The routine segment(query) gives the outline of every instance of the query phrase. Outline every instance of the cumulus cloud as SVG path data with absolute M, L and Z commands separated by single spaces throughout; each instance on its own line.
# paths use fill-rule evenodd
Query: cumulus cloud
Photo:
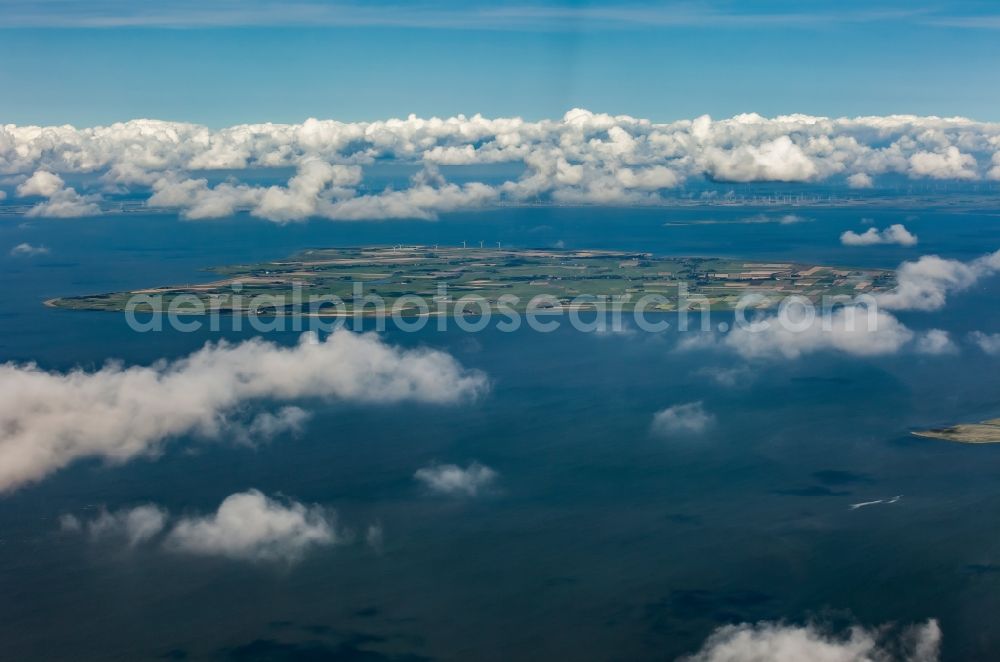
M 799 626 L 767 622 L 724 626 L 714 631 L 697 653 L 680 658 L 684 662 L 788 662 L 811 661 L 834 662 L 935 662 L 939 659 L 942 634 L 937 621 L 932 619 L 923 624 L 912 626 L 900 632 L 887 628 L 868 629 L 856 626 L 843 633 L 835 633 L 815 625 Z
M 656 413 L 653 418 L 652 430 L 655 435 L 667 437 L 690 434 L 700 434 L 706 431 L 715 421 L 714 416 L 705 410 L 701 401 L 670 406 Z
M 893 244 L 904 246 L 915 246 L 918 242 L 918 237 L 910 232 L 901 224 L 894 224 L 881 231 L 873 227 L 860 234 L 853 231 L 846 231 L 840 236 L 841 243 L 847 246 L 863 246 Z
M 38 245 L 36 246 L 25 242 L 15 246 L 8 252 L 12 256 L 34 256 L 47 254 L 51 251 L 43 245 Z
M 877 295 L 876 299 L 880 305 L 886 308 L 898 310 L 920 310 L 927 311 L 941 309 L 945 304 L 949 294 L 965 290 L 977 283 L 980 279 L 994 275 L 1000 270 L 1000 250 L 968 262 L 942 258 L 935 255 L 924 256 L 917 260 L 905 262 L 896 271 L 897 286 L 891 291 Z
M 930 355 L 954 354 L 960 351 L 948 332 L 937 328 L 919 332 L 910 329 L 890 313 L 879 309 L 874 300 L 866 303 L 856 302 L 837 307 L 832 310 L 800 315 L 791 312 L 791 308 L 738 324 L 726 334 L 703 332 L 688 334 L 681 338 L 676 345 L 676 351 L 725 350 L 734 352 L 744 359 L 797 359 L 806 355 L 822 352 L 835 352 L 862 357 L 888 356 L 907 351 Z M 713 378 L 723 386 L 737 385 L 744 369 L 725 371 L 717 369 L 702 369 L 697 373 Z
M 72 533 L 86 531 L 94 540 L 107 538 L 124 540 L 130 548 L 152 541 L 163 533 L 161 542 L 164 548 L 172 552 L 259 562 L 297 562 L 311 548 L 342 543 L 347 537 L 336 529 L 334 512 L 316 505 L 307 506 L 290 499 L 269 498 L 258 490 L 251 489 L 225 498 L 214 513 L 173 518 L 167 510 L 152 504 L 111 512 L 103 508 L 98 516 L 89 522 L 83 522 L 74 515 L 64 515 L 59 519 L 62 531 Z
M 33 196 L 50 197 L 60 191 L 64 188 L 64 182 L 62 178 L 55 174 L 44 170 L 39 170 L 34 173 L 17 187 L 16 192 L 19 197 L 28 197 Z
M 178 210 L 183 218 L 194 220 L 227 217 L 242 209 L 252 209 L 260 199 L 263 189 L 225 183 L 210 188 L 206 179 L 178 179 L 173 173 L 156 180 L 152 186 L 153 193 L 146 202 L 151 206 Z
M 287 188 L 271 186 L 263 192 L 251 214 L 271 220 L 282 221 L 301 220 L 317 215 L 321 201 L 325 199 L 325 195 L 335 196 L 339 190 L 342 195 L 349 195 L 354 192 L 344 188 L 358 185 L 361 180 L 361 168 L 356 166 L 333 165 L 313 159 L 301 163 L 297 174 L 289 180 Z
M 1000 333 L 988 334 L 978 331 L 971 333 L 971 340 L 984 352 L 993 356 L 1000 356 Z
M 81 196 L 72 187 L 58 193 L 46 201 L 37 204 L 26 212 L 24 216 L 33 217 L 56 218 L 70 218 L 99 215 L 101 211 L 98 202 L 98 196 Z
M 48 199 L 33 206 L 25 215 L 31 217 L 44 217 L 63 218 L 96 215 L 100 213 L 99 201 L 101 196 L 79 194 L 74 188 L 66 186 L 62 178 L 55 174 L 46 170 L 38 170 L 16 188 L 16 192 L 19 197 L 41 196 Z
M 0 173 L 28 177 L 19 189 L 48 199 L 36 206 L 35 215 L 81 215 L 93 212 L 99 198 L 79 195 L 61 181 L 60 173 L 97 173 L 109 188 L 121 192 L 151 190 L 149 205 L 176 210 L 187 219 L 211 218 L 243 211 L 281 223 L 312 218 L 355 220 L 386 218 L 431 218 L 441 212 L 506 203 L 546 201 L 579 204 L 663 204 L 662 192 L 705 177 L 718 181 L 845 181 L 853 188 L 868 188 L 877 175 L 896 174 L 915 179 L 990 179 L 1000 177 L 1000 124 L 975 122 L 966 119 L 908 116 L 833 118 L 793 115 L 766 118 L 752 113 L 715 121 L 707 116 L 664 124 L 625 115 L 612 116 L 574 108 L 561 118 L 531 122 L 518 118 L 486 118 L 481 115 L 354 122 L 310 119 L 300 124 L 253 124 L 213 130 L 198 125 L 141 119 L 94 128 L 18 126 L 0 126 Z M 427 166 L 523 163 L 523 175 L 500 183 L 431 181 L 420 177 L 404 189 L 373 191 L 364 188 L 362 168 L 379 160 Z M 239 179 L 239 171 L 294 167 L 296 172 L 284 186 L 259 186 Z M 231 179 L 211 186 L 203 170 L 226 170 Z
M 837 351 L 858 356 L 874 356 L 896 353 L 913 340 L 916 335 L 893 316 L 885 312 L 860 306 L 837 308 L 824 319 L 819 315 L 810 321 L 793 319 L 790 325 L 779 315 L 773 315 L 749 325 L 739 325 L 723 338 L 722 344 L 746 358 L 784 357 L 794 359 L 806 354 L 822 351 Z
M 204 556 L 218 556 L 240 560 L 293 562 L 299 560 L 311 547 L 336 544 L 341 538 L 335 530 L 333 514 L 318 506 L 307 506 L 294 501 L 280 501 L 269 498 L 256 489 L 228 496 L 221 504 L 216 512 L 206 516 L 183 518 L 176 523 L 166 539 L 168 549 Z
M 440 494 L 452 496 L 474 497 L 483 493 L 494 485 L 498 477 L 498 473 L 489 467 L 474 462 L 463 468 L 454 464 L 434 465 L 422 468 L 415 472 L 414 477 L 431 491 Z
M 360 182 L 360 169 L 354 166 L 333 166 L 313 161 L 303 166 L 285 187 L 254 187 L 240 184 L 222 183 L 210 188 L 206 179 L 178 179 L 172 174 L 153 183 L 153 193 L 148 202 L 151 206 L 178 210 L 183 218 L 194 220 L 227 217 L 238 211 L 247 211 L 254 216 L 277 222 L 299 221 L 311 218 L 323 218 L 333 220 L 373 220 L 398 218 L 432 220 L 440 213 L 481 207 L 496 200 L 499 194 L 493 187 L 474 182 L 460 186 L 438 181 L 433 184 L 420 183 L 399 191 L 389 189 L 374 194 L 359 194 L 353 187 Z
M 152 182 L 153 195 L 148 200 L 149 206 L 178 209 L 183 217 L 194 220 L 229 216 L 239 210 L 246 210 L 255 216 L 278 222 L 300 221 L 316 216 L 323 216 L 322 210 L 331 204 L 334 198 L 354 196 L 354 188 L 361 182 L 361 169 L 357 166 L 335 165 L 313 158 L 306 158 L 299 165 L 296 173 L 285 186 L 258 187 L 227 182 L 210 187 L 206 178 L 182 179 L 172 172 Z
M 358 196 L 330 202 L 318 215 L 333 220 L 372 220 L 402 218 L 432 220 L 440 213 L 480 207 L 498 199 L 498 193 L 494 188 L 480 183 L 472 183 L 461 186 L 450 184 L 439 186 L 418 185 L 401 191 L 388 190 L 379 194 Z
M 732 149 L 713 147 L 705 150 L 704 158 L 707 174 L 714 179 L 735 182 L 772 181 L 802 182 L 816 178 L 819 173 L 817 166 L 807 154 L 788 135 L 783 135 L 760 144 L 740 145 Z
M 958 147 L 951 145 L 940 152 L 929 152 L 923 151 L 913 154 L 909 159 L 912 173 L 918 176 L 936 179 L 977 179 L 976 160 L 972 155 L 961 153 Z
M 33 364 L 0 364 L 0 491 L 10 490 L 39 479 L 79 459 L 92 457 L 115 463 L 160 452 L 166 440 L 183 434 L 217 439 L 229 429 L 232 415 L 240 406 L 262 401 L 285 401 L 313 397 L 375 403 L 409 401 L 445 404 L 476 397 L 487 390 L 487 378 L 480 372 L 463 368 L 450 354 L 424 349 L 403 350 L 386 344 L 373 334 L 360 335 L 342 329 L 321 342 L 312 334 L 304 334 L 297 346 L 285 347 L 255 339 L 238 344 L 214 343 L 184 358 L 131 368 L 113 362 L 96 371 L 49 372 Z M 287 410 L 280 418 L 256 420 L 258 434 L 301 422 L 301 414 Z
M 19 197 L 41 196 L 48 199 L 37 204 L 27 211 L 25 215 L 31 217 L 75 217 L 100 214 L 99 196 L 79 194 L 74 188 L 66 186 L 62 178 L 51 172 L 39 169 L 17 187 L 16 192 Z

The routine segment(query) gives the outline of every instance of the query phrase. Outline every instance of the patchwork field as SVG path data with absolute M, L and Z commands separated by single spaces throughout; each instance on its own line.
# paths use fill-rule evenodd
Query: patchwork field
M 599 250 L 516 249 L 419 246 L 376 247 L 311 249 L 279 261 L 216 267 L 210 270 L 220 278 L 206 283 L 151 287 L 147 289 L 51 299 L 47 305 L 73 309 L 123 311 L 132 299 L 135 310 L 168 309 L 172 303 L 178 312 L 191 312 L 200 308 L 236 314 L 345 314 L 358 305 L 375 310 L 371 300 L 377 295 L 388 310 L 395 306 L 414 315 L 423 312 L 415 301 L 401 297 L 414 295 L 423 298 L 433 310 L 472 294 L 494 308 L 502 302 L 514 310 L 523 310 L 533 298 L 541 308 L 593 307 L 597 301 L 614 302 L 627 310 L 646 295 L 661 295 L 646 305 L 649 310 L 676 310 L 683 295 L 693 308 L 708 301 L 714 309 L 732 309 L 746 294 L 761 294 L 766 300 L 754 300 L 753 308 L 775 307 L 783 296 L 802 295 L 816 303 L 824 296 L 871 294 L 889 289 L 895 284 L 893 271 L 783 262 L 758 262 L 736 259 L 692 257 L 658 257 L 648 253 Z M 339 309 L 330 304 L 331 299 L 344 303 Z

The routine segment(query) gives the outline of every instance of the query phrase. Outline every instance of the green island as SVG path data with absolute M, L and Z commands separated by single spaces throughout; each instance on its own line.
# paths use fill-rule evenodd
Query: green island
M 952 426 L 911 432 L 916 436 L 938 439 L 957 443 L 978 444 L 1000 443 L 1000 418 L 972 424 L 959 424 Z
M 372 247 L 309 249 L 283 260 L 211 268 L 220 278 L 205 283 L 155 287 L 131 291 L 55 298 L 45 304 L 65 309 L 123 311 L 132 298 L 134 311 L 167 310 L 172 300 L 183 296 L 189 304 L 196 298 L 205 308 L 231 314 L 350 314 L 358 294 L 379 296 L 388 310 L 404 295 L 424 297 L 433 304 L 457 301 L 468 295 L 477 295 L 494 308 L 505 294 L 519 300 L 505 305 L 520 311 L 537 295 L 546 295 L 549 302 L 537 307 L 560 309 L 593 307 L 600 298 L 629 310 L 645 295 L 660 295 L 653 304 L 644 304 L 649 311 L 676 311 L 679 293 L 686 291 L 688 306 L 695 310 L 706 299 L 713 309 L 732 310 L 745 294 L 761 294 L 770 300 L 754 302 L 754 308 L 775 307 L 783 296 L 802 295 L 817 304 L 826 296 L 872 294 L 890 289 L 896 284 L 893 271 L 815 265 L 792 262 L 765 262 L 726 258 L 686 257 L 659 257 L 648 253 L 602 250 L 508 249 L 482 247 L 376 246 Z M 332 306 L 295 306 L 296 295 L 301 303 L 313 297 L 337 297 L 345 308 L 336 312 Z M 399 301 L 401 314 L 423 314 L 411 300 Z M 186 309 L 179 300 L 176 309 L 182 315 Z M 258 295 L 267 295 L 267 304 L 261 304 Z

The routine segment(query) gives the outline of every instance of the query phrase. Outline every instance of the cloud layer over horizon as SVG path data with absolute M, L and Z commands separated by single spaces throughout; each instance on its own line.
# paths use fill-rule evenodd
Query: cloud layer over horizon
M 707 116 L 663 124 L 624 115 L 614 116 L 574 108 L 558 120 L 527 121 L 517 117 L 490 119 L 483 116 L 350 122 L 309 119 L 300 124 L 253 124 L 214 130 L 194 124 L 143 119 L 90 128 L 0 125 L 0 173 L 12 187 L 13 199 L 33 204 L 28 214 L 39 216 L 84 216 L 97 213 L 102 194 L 146 193 L 149 206 L 174 210 L 188 219 L 221 218 L 242 210 L 277 223 L 319 218 L 346 220 L 397 218 L 431 219 L 441 212 L 541 201 L 569 204 L 655 205 L 664 202 L 662 193 L 705 178 L 719 182 L 833 182 L 856 188 L 870 188 L 874 177 L 891 174 L 918 180 L 1000 181 L 1000 124 L 957 118 L 903 116 L 830 118 L 796 115 L 767 118 L 751 113 L 716 121 Z M 374 190 L 363 185 L 365 166 L 387 161 L 422 166 L 407 188 Z M 523 164 L 523 174 L 502 182 L 449 182 L 439 167 L 494 164 Z M 240 180 L 240 171 L 294 167 L 287 184 L 266 186 Z M 80 192 L 64 183 L 64 175 L 82 173 L 100 180 L 97 188 Z M 209 183 L 213 170 L 230 176 L 225 182 Z

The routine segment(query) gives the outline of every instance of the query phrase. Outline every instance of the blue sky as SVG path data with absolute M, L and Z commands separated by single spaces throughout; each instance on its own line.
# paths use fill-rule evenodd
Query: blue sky
M 624 4 L 603 2 L 425 3 L 225 2 L 0 0 L 0 123 L 94 125 L 141 116 L 192 121 L 216 127 L 251 121 L 297 122 L 309 116 L 354 120 L 395 116 L 473 114 L 557 117 L 574 106 L 665 121 L 708 113 L 718 118 L 751 111 L 769 115 L 797 112 L 835 116 L 900 113 L 963 115 L 984 120 L 1000 120 L 1000 8 L 997 3 L 965 2 L 923 6 L 913 2 L 636 2 Z

